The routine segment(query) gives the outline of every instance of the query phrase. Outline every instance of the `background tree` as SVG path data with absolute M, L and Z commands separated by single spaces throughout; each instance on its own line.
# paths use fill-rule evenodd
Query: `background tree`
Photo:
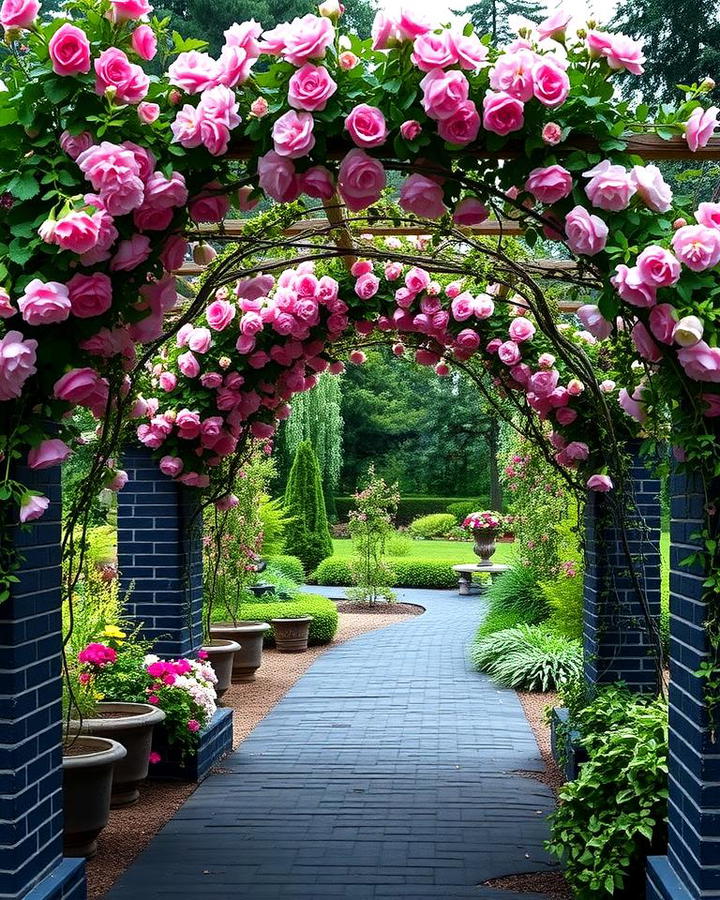
M 647 58 L 642 86 L 643 93 L 657 100 L 678 102 L 682 99 L 675 85 L 698 83 L 707 75 L 720 83 L 720 20 L 717 0 L 619 0 L 612 27 L 632 36 L 644 39 L 644 53 Z
M 300 558 L 307 574 L 313 571 L 321 561 L 332 554 L 332 545 L 322 490 L 319 466 L 310 442 L 304 440 L 298 446 L 288 480 L 284 502 L 285 510 L 290 521 L 286 530 L 285 538 L 286 552 Z
M 452 10 L 457 15 L 468 15 L 479 35 L 490 34 L 494 40 L 502 44 L 510 41 L 516 36 L 516 32 L 509 26 L 509 16 L 518 15 L 537 23 L 544 15 L 543 7 L 539 8 L 536 0 L 477 0 L 462 10 Z

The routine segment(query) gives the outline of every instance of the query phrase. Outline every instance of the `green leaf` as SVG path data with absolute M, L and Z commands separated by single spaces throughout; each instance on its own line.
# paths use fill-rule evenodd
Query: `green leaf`
M 36 196 L 40 191 L 40 186 L 34 172 L 24 172 L 16 177 L 8 186 L 8 191 L 12 194 L 19 200 L 29 200 Z

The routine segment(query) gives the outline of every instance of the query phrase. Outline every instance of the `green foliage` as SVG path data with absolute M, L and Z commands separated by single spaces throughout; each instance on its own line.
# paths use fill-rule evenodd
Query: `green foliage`
M 529 567 L 519 564 L 514 564 L 508 571 L 501 574 L 492 584 L 489 588 L 486 595 L 491 610 L 496 609 L 515 612 L 521 617 L 520 621 L 532 624 L 540 623 L 548 617 L 549 612 L 545 596 L 538 582 L 536 573 Z
M 548 606 L 551 611 L 549 623 L 553 631 L 568 638 L 581 639 L 583 631 L 583 574 L 577 574 L 573 576 L 560 575 L 554 581 L 541 583 L 540 587 L 545 597 Z
M 502 44 L 510 42 L 516 35 L 511 28 L 508 20 L 510 15 L 518 15 L 535 22 L 538 22 L 538 5 L 532 0 L 476 0 L 457 14 L 469 15 L 478 35 L 490 34 L 495 42 Z
M 487 508 L 489 505 L 486 498 L 481 498 L 477 500 L 470 499 L 449 503 L 446 508 L 447 512 L 455 518 L 457 524 L 461 524 L 468 515 L 477 510 Z
M 276 555 L 267 558 L 267 571 L 274 571 L 292 580 L 297 584 L 301 584 L 304 581 L 305 575 L 302 563 L 298 558 L 290 555 Z
M 457 577 L 452 570 L 450 562 L 389 557 L 386 562 L 396 575 L 392 587 L 406 587 L 436 589 L 449 589 L 457 586 Z M 350 586 L 352 582 L 349 560 L 345 557 L 333 556 L 323 561 L 308 580 L 312 583 L 341 586 Z
M 248 620 L 259 620 L 269 622 L 271 618 L 297 617 L 307 615 L 313 616 L 309 636 L 310 644 L 323 644 L 331 642 L 338 628 L 338 615 L 336 606 L 333 601 L 320 595 L 300 592 L 292 600 L 266 599 L 244 603 L 242 609 L 244 618 Z M 265 643 L 274 643 L 274 636 L 271 629 L 265 636 Z M 216 611 L 217 621 L 222 621 L 222 610 Z
M 489 497 L 481 496 L 475 499 L 452 497 L 402 495 L 400 500 L 394 522 L 399 526 L 406 526 L 418 517 L 432 514 L 449 512 L 449 506 L 459 502 L 471 505 L 470 511 L 489 507 Z M 335 504 L 339 521 L 345 521 L 353 504 L 353 498 L 349 496 L 340 496 L 335 498 Z
M 582 670 L 582 647 L 579 641 L 570 640 L 557 635 L 544 625 L 521 624 L 477 640 L 471 651 L 472 660 L 478 669 L 486 673 L 500 685 L 517 689 L 546 692 L 555 688 L 566 679 L 578 675 Z
M 455 517 L 449 512 L 447 513 L 436 513 L 420 517 L 416 519 L 410 524 L 409 529 L 410 533 L 415 537 L 420 538 L 425 538 L 442 537 L 452 530 L 456 524 Z
M 399 532 L 395 532 L 387 538 L 386 544 L 386 548 L 389 555 L 395 557 L 404 557 L 410 555 L 412 548 L 412 541 L 406 534 Z
M 347 593 L 349 599 L 372 604 L 381 598 L 391 602 L 396 598 L 390 587 L 395 575 L 385 558 L 386 538 L 393 533 L 392 520 L 399 501 L 397 485 L 388 486 L 383 478 L 376 475 L 372 464 L 369 469 L 367 485 L 354 495 L 356 507 L 350 512 L 349 529 L 353 545 L 353 553 L 350 563 L 353 585 Z
M 310 443 L 304 440 L 298 446 L 287 484 L 284 503 L 287 514 L 292 520 L 292 524 L 287 530 L 285 542 L 287 552 L 301 559 L 305 570 L 310 573 L 321 561 L 332 554 L 332 546 L 322 490 L 318 463 Z
M 561 804 L 551 818 L 551 839 L 548 843 L 549 851 L 563 862 L 565 876 L 577 900 L 596 900 L 613 895 L 622 889 L 637 890 L 637 897 L 644 893 L 644 858 L 651 853 L 663 854 L 666 840 L 667 803 L 667 705 L 662 699 L 647 699 L 615 685 L 603 690 L 591 704 L 579 712 L 574 723 L 582 735 L 581 742 L 590 757 L 580 768 L 578 779 L 564 786 L 560 793 Z
M 289 521 L 281 501 L 277 499 L 272 499 L 266 495 L 260 497 L 259 515 L 263 535 L 261 551 L 264 558 L 281 555 L 284 549 L 284 534 Z
M 86 540 L 85 563 L 92 566 L 113 563 L 117 561 L 117 531 L 115 527 L 107 524 L 102 524 L 86 529 Z M 80 541 L 81 535 L 80 530 L 76 528 L 76 541 Z

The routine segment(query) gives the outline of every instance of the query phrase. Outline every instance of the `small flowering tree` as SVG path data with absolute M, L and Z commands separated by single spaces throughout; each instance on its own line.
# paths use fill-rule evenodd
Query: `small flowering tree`
M 372 465 L 368 470 L 367 485 L 352 496 L 356 505 L 349 513 L 349 530 L 354 545 L 350 568 L 354 586 L 347 591 L 348 599 L 372 605 L 381 600 L 392 602 L 397 597 L 390 587 L 395 579 L 395 574 L 384 558 L 387 538 L 393 533 L 393 518 L 397 510 L 400 498 L 396 484 L 389 487 L 381 476 L 377 476 Z

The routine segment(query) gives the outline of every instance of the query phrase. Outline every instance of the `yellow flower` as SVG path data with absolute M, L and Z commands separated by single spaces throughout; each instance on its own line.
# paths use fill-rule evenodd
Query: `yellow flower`
M 124 632 L 115 625 L 107 625 L 103 632 L 103 636 L 107 638 L 115 639 L 120 641 L 126 637 L 126 633 Z
M 101 701 L 104 699 L 105 695 L 101 693 L 95 691 L 94 695 L 94 699 L 97 701 Z

